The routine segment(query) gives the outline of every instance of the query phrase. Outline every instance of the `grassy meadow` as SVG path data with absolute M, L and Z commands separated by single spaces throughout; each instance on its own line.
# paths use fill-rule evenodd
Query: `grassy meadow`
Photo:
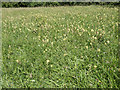
M 62 87 L 70 88 L 74 87 L 79 88 L 120 88 L 119 78 L 120 80 L 119 73 L 120 71 L 118 63 L 118 20 L 118 8 L 111 8 L 99 6 L 62 6 L 60 7 L 50 7 L 28 8 L 2 8 L 2 45 L 3 67 L 3 71 L 2 75 L 3 79 L 3 87 L 12 88 L 43 88 L 41 87 L 48 88 L 64 88 Z

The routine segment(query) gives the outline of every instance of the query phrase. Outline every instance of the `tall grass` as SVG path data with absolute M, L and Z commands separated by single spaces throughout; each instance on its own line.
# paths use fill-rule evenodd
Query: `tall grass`
M 2 41 L 3 45 L 2 49 L 3 57 L 3 75 L 2 73 L 3 81 L 3 87 L 9 87 L 16 88 L 25 87 L 36 88 L 40 87 L 51 88 L 55 87 L 61 88 L 65 87 L 69 88 L 73 87 L 82 88 L 119 88 L 119 79 L 118 73 L 120 72 L 118 62 L 118 29 L 118 8 L 110 8 L 98 6 L 75 6 L 71 7 L 67 6 L 65 7 L 52 7 L 30 8 L 19 8 L 15 9 L 15 8 L 2 9 L 2 13 L 3 17 L 2 22 Z

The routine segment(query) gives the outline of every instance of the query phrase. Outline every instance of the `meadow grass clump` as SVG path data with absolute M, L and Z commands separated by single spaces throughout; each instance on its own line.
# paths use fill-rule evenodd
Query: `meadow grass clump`
M 67 7 L 54 7 L 28 8 L 30 9 L 22 8 L 15 9 L 13 8 L 9 9 L 3 8 L 2 11 L 3 18 L 2 21 L 2 37 L 3 69 L 3 75 L 2 73 L 3 81 L 3 87 L 12 88 L 19 88 L 23 87 L 38 88 L 42 87 L 49 88 L 61 88 L 65 87 L 70 88 L 74 87 L 81 88 L 119 88 L 119 78 L 118 73 L 120 72 L 118 62 L 118 32 L 117 34 L 118 26 L 118 8 L 110 8 L 99 6 L 100 7 L 94 6 L 77 6 L 71 7 L 65 6 Z

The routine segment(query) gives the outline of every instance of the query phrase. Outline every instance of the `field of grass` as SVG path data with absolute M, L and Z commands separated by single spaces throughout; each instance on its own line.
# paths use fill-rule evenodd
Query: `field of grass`
M 29 8 L 2 8 L 2 45 L 3 67 L 3 75 L 2 73 L 3 81 L 3 87 L 20 88 L 20 87 L 41 88 L 43 87 L 48 88 L 61 88 L 65 87 L 69 88 L 73 87 L 80 88 L 119 88 L 120 83 L 119 82 L 120 78 L 118 75 L 120 71 L 118 63 L 118 31 L 118 8 L 110 8 L 98 6 L 77 6 L 71 7 L 68 6 L 64 7 L 51 7 Z

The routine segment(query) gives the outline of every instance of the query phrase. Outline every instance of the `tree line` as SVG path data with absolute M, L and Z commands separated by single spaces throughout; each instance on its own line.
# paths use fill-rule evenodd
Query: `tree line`
M 8 8 L 11 7 L 39 7 L 44 6 L 42 7 L 53 6 L 73 6 L 77 5 L 82 6 L 95 5 L 100 5 L 112 7 L 116 6 L 120 6 L 120 3 L 118 2 L 2 2 L 2 7 Z

